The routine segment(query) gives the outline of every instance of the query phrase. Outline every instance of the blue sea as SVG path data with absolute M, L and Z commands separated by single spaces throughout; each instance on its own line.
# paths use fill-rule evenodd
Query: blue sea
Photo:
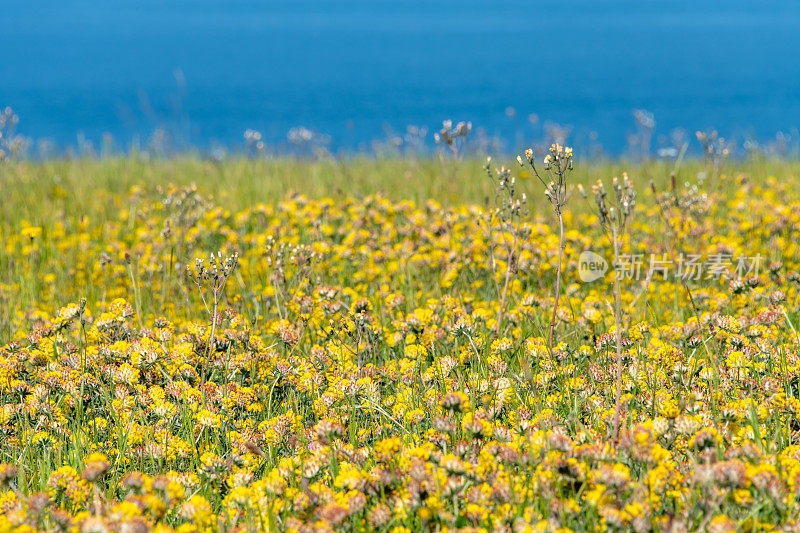
M 374 150 L 376 141 L 402 137 L 409 125 L 427 128 L 427 144 L 444 119 L 469 120 L 487 138 L 502 138 L 509 151 L 559 132 L 579 147 L 609 154 L 624 153 L 640 130 L 632 111 L 646 109 L 655 123 L 650 147 L 653 151 L 712 128 L 742 144 L 747 141 L 796 143 L 800 124 L 800 3 L 796 0 L 563 0 L 558 2 L 442 0 L 5 0 L 0 3 L 0 106 L 11 106 L 19 117 L 18 132 L 35 140 L 48 139 L 60 148 L 90 143 L 99 148 L 105 135 L 119 149 L 159 140 L 174 149 L 243 146 L 245 129 L 258 130 L 268 147 L 286 147 L 290 129 L 304 126 L 335 151 Z

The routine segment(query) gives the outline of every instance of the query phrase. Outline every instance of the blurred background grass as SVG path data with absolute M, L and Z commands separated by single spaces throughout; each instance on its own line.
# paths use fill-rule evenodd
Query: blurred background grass
M 465 203 L 486 204 L 494 189 L 483 168 L 485 162 L 477 159 L 461 160 L 453 176 L 449 160 L 443 165 L 437 158 L 367 158 L 314 160 L 291 158 L 231 158 L 221 162 L 192 156 L 150 160 L 134 156 L 98 159 L 57 159 L 45 161 L 13 161 L 0 165 L 0 185 L 3 197 L 0 223 L 9 229 L 23 219 L 34 225 L 47 225 L 57 216 L 83 215 L 113 219 L 122 207 L 118 199 L 128 197 L 133 187 L 140 187 L 146 192 L 171 184 L 182 186 L 194 183 L 205 194 L 213 197 L 216 205 L 238 212 L 259 202 L 274 203 L 290 194 L 299 193 L 314 198 L 344 199 L 380 194 L 394 200 L 409 200 L 420 204 L 431 198 L 445 205 Z M 656 161 L 636 162 L 617 160 L 578 162 L 571 183 L 589 186 L 599 178 L 607 180 L 626 171 L 643 194 L 652 180 L 661 188 L 668 183 L 670 174 L 677 171 L 677 184 L 696 183 L 699 176 L 705 176 L 704 186 L 724 189 L 733 186 L 729 176 L 743 175 L 759 183 L 771 176 L 794 184 L 800 171 L 800 162 L 788 159 L 751 159 L 724 163 L 717 178 L 702 159 L 685 160 L 678 167 L 672 162 Z M 492 161 L 492 165 L 509 165 L 517 177 L 519 189 L 529 195 L 534 212 L 547 209 L 540 182 L 521 171 L 511 157 Z M 583 202 L 571 202 L 568 209 L 583 210 Z

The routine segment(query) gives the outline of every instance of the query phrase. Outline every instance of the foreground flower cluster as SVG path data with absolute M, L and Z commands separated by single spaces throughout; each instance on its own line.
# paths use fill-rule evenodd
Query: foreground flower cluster
M 713 193 L 643 194 L 625 246 L 628 253 L 762 255 L 763 267 L 742 280 L 720 276 L 687 281 L 659 274 L 625 282 L 622 335 L 624 364 L 621 437 L 613 442 L 615 328 L 609 288 L 614 271 L 591 283 L 579 282 L 577 256 L 587 248 L 608 255 L 608 242 L 590 216 L 566 212 L 565 287 L 557 312 L 556 347 L 550 352 L 547 340 L 559 236 L 541 217 L 526 223 L 511 267 L 491 251 L 509 235 L 489 230 L 479 206 L 442 207 L 433 200 L 422 206 L 375 197 L 334 202 L 297 196 L 232 214 L 192 188 L 132 192 L 123 199 L 98 190 L 98 202 L 117 206 L 112 217 L 57 215 L 38 226 L 20 220 L 0 225 L 4 253 L 0 305 L 6 307 L 0 352 L 0 530 L 129 531 L 294 530 L 424 530 L 558 531 L 579 530 L 800 530 L 800 339 L 797 332 L 800 204 L 775 181 L 756 186 L 740 175 Z M 211 252 L 221 259 L 238 254 L 217 301 L 197 273 Z M 497 284 L 513 270 L 501 324 Z

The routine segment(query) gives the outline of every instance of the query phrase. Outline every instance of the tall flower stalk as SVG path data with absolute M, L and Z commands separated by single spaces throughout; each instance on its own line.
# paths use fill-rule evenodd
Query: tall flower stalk
M 517 271 L 516 264 L 519 258 L 518 247 L 521 239 L 530 237 L 530 226 L 525 223 L 528 216 L 527 197 L 525 193 L 518 194 L 516 186 L 516 179 L 511 175 L 511 171 L 504 166 L 498 169 L 491 170 L 491 158 L 487 158 L 484 169 L 495 188 L 495 206 L 486 213 L 484 224 L 488 231 L 488 238 L 493 276 L 497 289 L 500 307 L 498 314 L 495 334 L 499 339 L 502 329 L 503 319 L 507 305 L 508 288 L 513 276 Z M 502 289 L 499 284 L 497 270 L 498 263 L 496 250 L 498 246 L 494 237 L 494 231 L 499 232 L 505 253 L 505 267 Z
M 526 150 L 524 156 L 517 156 L 518 163 L 525 169 L 529 169 L 532 173 L 545 187 L 545 195 L 552 207 L 558 222 L 559 230 L 559 239 L 558 254 L 554 292 L 554 305 L 549 327 L 548 340 L 549 352 L 553 353 L 553 341 L 560 296 L 564 243 L 564 232 L 563 209 L 567 201 L 567 185 L 569 174 L 573 169 L 573 149 L 556 143 L 551 145 L 549 152 L 544 159 L 544 171 L 541 175 L 536 166 L 534 151 L 530 148 Z
M 217 327 L 220 319 L 219 310 L 227 282 L 239 265 L 239 258 L 238 253 L 223 258 L 222 253 L 215 255 L 211 253 L 209 260 L 209 264 L 207 268 L 203 259 L 196 259 L 196 265 L 195 272 L 192 272 L 188 266 L 186 268 L 187 276 L 196 286 L 203 303 L 212 320 L 212 326 L 206 349 L 206 355 L 203 365 L 200 384 L 205 384 L 207 369 L 216 349 L 215 340 Z
M 591 187 L 597 207 L 597 213 L 601 226 L 611 241 L 613 246 L 615 272 L 614 285 L 615 340 L 616 340 L 615 404 L 613 424 L 613 442 L 618 442 L 621 413 L 622 365 L 622 316 L 620 286 L 620 257 L 621 241 L 627 227 L 628 220 L 632 213 L 635 202 L 635 193 L 632 182 L 624 173 L 621 182 L 615 176 L 612 181 L 613 198 L 609 198 L 602 181 L 598 180 L 596 184 Z M 579 190 L 583 197 L 587 197 L 583 187 L 579 186 Z

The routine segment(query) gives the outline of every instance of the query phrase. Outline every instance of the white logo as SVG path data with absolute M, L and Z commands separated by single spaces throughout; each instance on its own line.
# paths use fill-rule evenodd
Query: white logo
M 594 252 L 586 250 L 582 252 L 579 257 L 579 261 L 578 272 L 580 280 L 585 283 L 590 283 L 604 276 L 608 269 L 608 263 L 603 257 Z

